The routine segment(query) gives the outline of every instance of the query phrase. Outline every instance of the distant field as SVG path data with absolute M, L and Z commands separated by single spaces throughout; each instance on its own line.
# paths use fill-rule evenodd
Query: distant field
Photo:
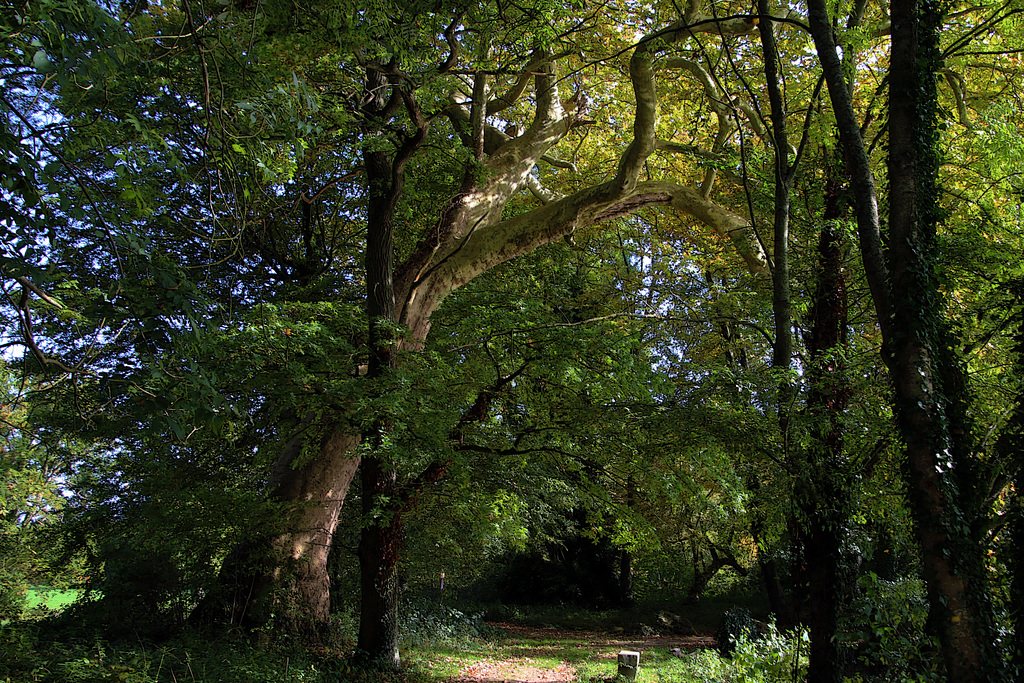
M 26 608 L 30 610 L 41 606 L 51 610 L 60 610 L 72 603 L 79 597 L 81 591 L 73 589 L 56 589 L 41 588 L 27 590 L 27 601 Z

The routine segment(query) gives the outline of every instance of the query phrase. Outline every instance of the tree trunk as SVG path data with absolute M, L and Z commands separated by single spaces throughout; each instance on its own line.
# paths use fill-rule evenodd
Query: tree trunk
M 770 102 L 771 140 L 774 161 L 773 248 L 771 271 L 773 290 L 772 306 L 775 336 L 773 342 L 772 368 L 780 373 L 781 379 L 776 392 L 776 412 L 780 449 L 779 458 L 788 462 L 792 456 L 789 439 L 791 416 L 797 389 L 790 374 L 793 354 L 793 338 L 789 248 L 789 231 L 791 207 L 791 190 L 796 164 L 790 165 L 787 114 L 778 72 L 779 56 L 774 34 L 774 21 L 761 21 L 758 25 L 765 71 L 765 80 Z M 776 561 L 770 560 L 759 563 L 773 606 L 779 619 L 785 622 L 795 621 L 796 617 L 783 592 Z M 766 17 L 771 15 L 768 0 L 757 0 L 758 14 Z
M 736 559 L 732 552 L 727 549 L 719 549 L 711 545 L 709 551 L 711 558 L 709 563 L 702 568 L 695 563 L 694 571 L 695 575 L 686 602 L 693 604 L 698 603 L 704 591 L 713 578 L 725 567 L 731 567 L 742 576 L 746 576 L 748 572 Z
M 792 599 L 787 594 L 783 584 L 783 569 L 767 547 L 763 539 L 764 521 L 755 504 L 760 486 L 760 482 L 755 476 L 747 480 L 747 487 L 752 494 L 750 533 L 757 549 L 757 561 L 769 602 L 769 610 L 775 617 L 777 623 L 784 629 L 797 625 L 797 616 Z
M 948 679 L 967 683 L 998 676 L 1002 658 L 995 651 L 996 634 L 992 624 L 980 545 L 971 539 L 971 529 L 978 510 L 961 510 L 962 494 L 956 490 L 952 450 L 956 440 L 948 428 L 946 398 L 942 393 L 943 369 L 938 366 L 942 341 L 941 301 L 933 273 L 934 259 L 932 248 L 937 206 L 934 72 L 937 56 L 938 13 L 935 6 L 913 0 L 895 0 L 891 5 L 892 27 L 889 128 L 890 248 L 888 263 L 881 252 L 878 227 L 877 198 L 850 95 L 843 74 L 824 0 L 809 0 L 809 23 L 828 84 L 856 202 L 861 251 L 884 342 L 883 357 L 889 367 L 896 395 L 895 410 L 905 445 L 905 461 L 908 492 L 922 554 L 922 565 L 931 607 L 929 622 L 937 632 Z
M 775 616 L 775 620 L 781 628 L 789 628 L 795 626 L 797 621 L 792 603 L 783 586 L 781 575 L 777 561 L 772 558 L 763 558 L 763 553 L 758 551 L 758 564 L 769 602 L 769 610 Z
M 1011 580 L 1009 596 L 1010 617 L 1013 628 L 1013 636 L 1011 642 L 1011 670 L 1017 671 L 1018 681 L 1024 679 L 1024 503 L 1021 493 L 1024 488 L 1024 472 L 1018 471 L 1014 478 L 1015 492 L 1010 500 L 1009 553 L 1006 563 L 1011 572 Z M 1020 458 L 1020 453 L 1015 457 Z
M 852 482 L 843 451 L 843 417 L 850 393 L 843 363 L 847 307 L 841 236 L 836 223 L 841 215 L 838 203 L 839 184 L 833 176 L 827 179 L 824 221 L 819 240 L 819 270 L 808 338 L 808 351 L 810 356 L 808 410 L 812 423 L 813 442 L 809 447 L 807 472 L 808 484 L 798 501 L 803 513 L 804 560 L 808 585 L 807 622 L 811 637 L 808 683 L 838 683 L 842 678 L 843 663 L 836 636 L 838 615 L 849 578 L 844 569 L 844 551 Z
M 935 69 L 938 63 L 937 33 L 941 18 L 936 7 L 915 0 L 896 0 L 891 4 L 892 28 L 889 147 L 891 264 L 893 319 L 902 322 L 891 338 L 892 366 L 898 418 L 905 445 L 909 494 L 922 551 L 922 566 L 930 598 L 929 623 L 939 637 L 947 675 L 952 681 L 980 681 L 998 670 L 999 655 L 995 651 L 996 634 L 992 628 L 981 546 L 972 539 L 973 522 L 982 511 L 962 509 L 972 493 L 957 486 L 967 463 L 958 461 L 950 420 L 955 402 L 966 400 L 962 395 L 947 395 L 943 380 L 954 369 L 942 366 L 945 335 L 940 292 L 934 273 L 934 235 L 938 220 L 937 153 Z
M 203 600 L 191 616 L 193 623 L 211 624 L 225 622 L 251 629 L 268 624 L 271 614 L 279 614 L 281 627 L 294 632 L 312 634 L 329 619 L 330 583 L 327 560 L 346 495 L 360 463 L 356 449 L 360 438 L 335 427 L 328 427 L 326 436 L 322 438 L 318 455 L 302 463 L 303 435 L 294 436 L 286 444 L 271 476 L 272 499 L 292 505 L 281 524 L 287 531 L 236 548 L 224 562 L 219 587 Z
M 632 555 L 630 551 L 627 547 L 622 547 L 620 552 L 618 576 L 619 596 L 619 605 L 625 607 L 632 607 L 635 603 L 633 573 Z
M 401 665 L 398 643 L 398 559 L 401 530 L 401 513 L 393 508 L 397 486 L 397 474 L 393 466 L 385 464 L 382 448 L 393 428 L 393 415 L 380 413 L 366 438 L 372 446 L 371 455 L 364 460 L 361 473 L 363 509 L 363 524 L 359 546 L 361 598 L 358 652 L 370 665 L 397 671 Z M 386 153 L 369 146 L 364 153 L 369 190 L 366 262 L 367 310 L 369 325 L 369 356 L 368 379 L 378 382 L 373 398 L 380 399 L 387 390 L 386 376 L 398 366 L 395 354 L 397 320 L 393 262 L 395 213 L 403 184 L 403 167 L 408 157 L 399 152 L 393 159 Z
M 1010 575 L 1009 598 L 1007 602 L 1010 622 L 1013 627 L 1013 636 L 1009 643 L 1010 655 L 1010 670 L 1017 672 L 1017 681 L 1024 680 L 1024 387 L 1018 387 L 1016 402 L 1012 415 L 999 439 L 998 448 L 1001 458 L 1008 462 L 1007 470 L 1012 473 L 1009 479 L 1013 492 L 1008 501 L 1006 515 L 1008 520 L 1006 533 L 1000 534 L 1006 542 L 1005 548 L 1000 548 L 1000 554 Z M 1024 301 L 1024 279 L 1010 283 L 1010 290 L 1016 300 L 1017 311 L 1014 339 L 1013 368 L 1019 377 L 1024 376 L 1024 323 L 1020 318 L 1020 306 Z
M 397 493 L 396 470 L 384 467 L 378 458 L 365 461 L 361 473 L 364 521 L 359 548 L 361 595 L 360 612 L 360 624 L 357 649 L 360 656 L 369 664 L 390 670 L 398 670 L 401 666 L 399 649 L 398 598 L 399 593 L 398 566 L 402 530 L 401 511 L 390 506 L 383 509 L 377 508 L 379 501 L 392 499 Z
M 330 607 L 329 578 L 327 562 L 335 531 L 348 489 L 360 464 L 360 458 L 355 452 L 360 437 L 334 429 L 324 441 L 318 456 L 305 465 L 292 469 L 293 464 L 280 474 L 274 496 L 278 499 L 299 504 L 289 531 L 274 538 L 271 543 L 274 558 L 287 558 L 290 578 L 287 582 L 294 592 L 288 599 L 289 613 L 301 623 L 319 625 L 327 622 Z M 273 575 L 275 585 L 279 585 L 282 567 L 275 567 Z M 297 461 L 301 448 L 296 444 L 291 450 L 296 451 L 292 463 Z

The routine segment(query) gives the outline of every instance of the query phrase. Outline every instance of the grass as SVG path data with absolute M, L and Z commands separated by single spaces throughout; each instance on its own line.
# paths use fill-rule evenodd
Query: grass
M 187 631 L 159 643 L 144 642 L 137 637 L 64 632 L 68 625 L 57 620 L 25 621 L 0 627 L 0 681 L 69 683 L 113 680 L 131 683 L 217 682 L 228 683 L 294 682 L 325 683 L 441 683 L 468 671 L 485 672 L 492 681 L 518 679 L 527 666 L 535 670 L 529 680 L 540 680 L 540 673 L 572 670 L 580 683 L 613 679 L 617 669 L 616 653 L 622 648 L 617 643 L 595 639 L 588 632 L 614 633 L 616 629 L 633 629 L 637 623 L 649 623 L 656 611 L 583 612 L 577 609 L 520 609 L 519 619 L 503 618 L 527 625 L 557 626 L 558 633 L 482 630 L 484 637 L 474 637 L 463 627 L 464 614 L 440 613 L 422 622 L 441 626 L 423 630 L 401 650 L 406 669 L 399 674 L 360 669 L 349 659 L 354 644 L 346 639 L 311 649 L 295 641 L 271 639 L 270 644 L 229 632 L 216 637 Z M 637 683 L 779 682 L 792 680 L 747 675 L 709 649 L 676 656 L 661 648 L 642 651 Z M 34 605 L 58 610 L 78 596 L 74 591 L 37 591 L 31 597 Z M 687 610 L 677 610 L 700 627 L 708 625 Z M 704 604 L 709 616 L 716 609 Z
M 454 646 L 448 645 L 420 646 L 405 654 L 405 660 L 423 683 L 446 681 L 472 667 L 503 662 L 514 664 L 528 664 L 539 669 L 555 669 L 565 664 L 575 670 L 575 680 L 585 683 L 589 681 L 613 679 L 617 672 L 617 646 L 594 645 L 583 638 L 576 638 L 564 631 L 559 638 L 512 638 L 488 641 L 478 640 Z M 717 680 L 728 666 L 714 651 L 696 651 L 679 656 L 673 655 L 665 647 L 642 652 L 637 679 L 637 683 L 694 683 Z
M 71 589 L 61 589 L 37 588 L 26 591 L 26 610 L 46 609 L 52 611 L 58 611 L 73 603 L 80 595 L 82 591 Z
M 766 599 L 760 595 L 736 595 L 707 598 L 695 604 L 684 604 L 678 601 L 649 602 L 632 609 L 590 610 L 560 606 L 540 606 L 520 607 L 512 605 L 492 605 L 485 608 L 486 618 L 491 621 L 512 622 L 526 626 L 549 627 L 568 630 L 586 630 L 614 633 L 623 631 L 639 633 L 643 624 L 660 630 L 658 615 L 664 611 L 683 617 L 689 621 L 700 634 L 713 635 L 717 630 L 726 611 L 734 607 L 744 607 L 757 619 L 767 621 L 769 610 Z
M 436 680 L 444 680 L 475 664 L 500 661 L 527 662 L 538 668 L 552 669 L 564 664 L 576 666 L 594 658 L 596 654 L 593 646 L 589 646 L 584 638 L 574 638 L 568 633 L 565 637 L 537 639 L 531 638 L 502 638 L 494 640 L 475 639 L 458 644 L 423 644 L 414 648 L 405 655 L 406 663 Z

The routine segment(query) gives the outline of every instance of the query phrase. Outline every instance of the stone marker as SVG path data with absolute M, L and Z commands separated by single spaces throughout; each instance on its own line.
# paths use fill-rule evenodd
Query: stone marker
M 620 651 L 618 654 L 618 676 L 622 677 L 629 681 L 635 681 L 639 666 L 640 653 L 633 651 Z

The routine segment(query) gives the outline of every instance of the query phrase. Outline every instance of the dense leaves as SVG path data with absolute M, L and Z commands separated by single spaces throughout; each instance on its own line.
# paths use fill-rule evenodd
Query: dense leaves
M 60 559 L 88 568 L 93 623 L 123 623 L 155 638 L 188 621 L 330 640 L 337 616 L 354 610 L 392 639 L 402 586 L 434 586 L 441 572 L 465 595 L 610 603 L 661 598 L 692 602 L 731 579 L 762 586 L 784 627 L 807 621 L 816 644 L 863 641 L 864 675 L 875 675 L 946 620 L 931 568 L 934 546 L 914 541 L 912 519 L 922 528 L 917 480 L 904 476 L 913 430 L 898 433 L 890 379 L 920 368 L 937 392 L 952 463 L 959 561 L 996 579 L 980 592 L 1000 610 L 1015 568 L 1006 531 L 1019 462 L 1012 419 L 1021 378 L 1011 361 L 1019 303 L 1005 285 L 1020 278 L 1018 9 L 1011 5 L 950 6 L 921 72 L 889 94 L 891 33 L 887 8 L 875 4 L 794 6 L 656 3 L 648 6 L 537 2 L 100 3 L 52 0 L 4 6 L 0 158 L 5 377 L 4 596 L 53 576 L 58 553 L 32 558 L 43 530 L 60 532 Z M 911 131 L 926 153 L 926 235 L 877 218 L 900 204 L 900 171 L 883 168 L 901 98 L 913 89 L 935 111 Z M 898 341 L 928 327 L 928 364 L 905 362 Z M 398 663 L 397 642 L 368 644 L 370 657 Z M 812 645 L 813 680 L 840 675 L 838 655 L 824 674 Z M 819 628 L 817 606 L 827 603 L 837 638 Z M 917 609 L 923 567 L 931 620 Z M 907 244 L 922 262 L 897 272 Z M 390 590 L 377 614 L 366 590 Z M 925 457 L 946 457 L 935 440 Z

